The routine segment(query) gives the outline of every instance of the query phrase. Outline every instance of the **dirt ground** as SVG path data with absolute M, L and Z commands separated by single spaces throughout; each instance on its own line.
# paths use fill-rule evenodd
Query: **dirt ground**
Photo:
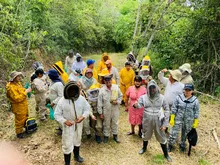
M 95 141 L 94 136 L 88 140 L 85 136 L 83 139 L 80 154 L 85 158 L 85 162 L 81 165 L 132 165 L 136 164 L 141 165 L 150 164 L 161 164 L 184 165 L 195 165 L 199 164 L 204 165 L 209 165 L 211 164 L 216 165 L 220 164 L 220 151 L 211 133 L 212 128 L 216 128 L 218 137 L 220 137 L 220 104 L 214 103 L 201 97 L 201 109 L 199 122 L 199 126 L 197 130 L 199 138 L 197 146 L 192 148 L 191 156 L 189 158 L 186 153 L 180 153 L 177 144 L 174 151 L 170 155 L 174 162 L 170 163 L 166 162 L 162 155 L 162 151 L 159 144 L 154 137 L 150 140 L 147 152 L 141 156 L 138 153 L 142 146 L 142 140 L 136 135 L 130 136 L 126 135 L 130 130 L 130 126 L 128 122 L 128 113 L 124 112 L 124 108 L 122 105 L 120 109 L 119 130 L 119 136 L 121 143 L 119 144 L 115 143 L 111 138 L 108 144 L 102 143 L 98 145 Z M 55 129 L 57 125 L 56 121 L 49 120 L 46 122 L 37 121 L 39 126 L 37 132 L 24 139 L 17 139 L 15 136 L 14 129 L 13 114 L 6 109 L 5 107 L 1 106 L 0 115 L 0 139 L 3 140 L 10 141 L 17 149 L 21 151 L 26 159 L 33 165 L 60 165 L 64 164 L 63 159 L 63 154 L 61 150 L 61 137 L 57 135 Z M 35 104 L 33 95 L 29 101 L 30 116 L 36 116 L 34 109 Z M 119 54 L 117 57 L 115 53 L 112 57 L 113 61 L 117 65 L 124 62 L 124 59 L 116 58 L 123 55 Z M 72 158 L 71 164 L 78 164 Z

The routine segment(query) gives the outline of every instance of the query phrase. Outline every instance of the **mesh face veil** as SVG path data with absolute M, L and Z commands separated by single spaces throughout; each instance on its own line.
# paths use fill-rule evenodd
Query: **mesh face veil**
M 98 99 L 99 91 L 98 87 L 97 89 L 94 89 L 88 90 L 88 100 L 94 102 L 96 102 Z

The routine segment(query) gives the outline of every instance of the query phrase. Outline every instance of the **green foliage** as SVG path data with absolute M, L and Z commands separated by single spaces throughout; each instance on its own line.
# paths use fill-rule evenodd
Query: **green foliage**
M 135 55 L 139 55 L 138 59 L 141 60 L 146 53 L 146 46 L 150 45 L 148 53 L 151 57 L 155 75 L 162 68 L 175 69 L 186 62 L 191 63 L 196 86 L 199 84 L 198 89 L 218 95 L 220 83 L 217 78 L 220 76 L 220 44 L 219 40 L 220 36 L 220 30 L 219 26 L 220 20 L 220 2 L 217 0 L 206 0 L 202 1 L 196 0 L 191 0 L 191 6 L 185 5 L 186 0 L 172 1 L 169 5 L 168 1 L 154 0 L 144 0 L 140 1 L 128 0 L 88 0 L 84 1 L 74 0 L 27 0 L 23 1 L 17 0 L 0 0 L 0 56 L 3 62 L 0 68 L 0 79 L 5 80 L 9 72 L 13 70 L 21 70 L 35 59 L 35 50 L 40 50 L 41 53 L 48 55 L 55 55 L 55 59 L 65 56 L 69 49 L 85 54 L 92 52 L 114 52 L 123 51 L 130 52 L 132 48 Z M 133 37 L 137 16 L 138 6 L 141 7 L 136 36 Z
M 211 163 L 210 163 L 206 160 L 201 158 L 201 160 L 200 158 L 198 163 L 200 164 L 198 165 L 211 165 Z
M 165 162 L 164 156 L 160 154 L 157 155 L 152 158 L 153 165 L 154 164 L 158 164 L 163 165 Z

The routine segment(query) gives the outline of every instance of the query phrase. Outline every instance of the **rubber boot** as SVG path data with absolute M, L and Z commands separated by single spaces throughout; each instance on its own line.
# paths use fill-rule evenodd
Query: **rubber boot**
M 80 147 L 74 146 L 74 158 L 77 162 L 81 163 L 85 161 L 84 160 L 79 154 Z
M 143 141 L 143 147 L 139 152 L 139 154 L 141 154 L 145 153 L 147 149 L 148 141 Z
M 99 144 L 101 143 L 101 137 L 97 135 L 95 135 L 96 142 Z
M 103 141 L 104 143 L 108 143 L 108 137 L 106 136 L 104 136 L 104 140 Z
M 114 134 L 113 136 L 113 140 L 118 143 L 120 143 L 120 140 L 119 142 L 117 134 Z
M 173 150 L 173 146 L 169 144 L 168 147 L 168 152 L 171 152 Z
M 172 162 L 172 160 L 169 156 L 168 154 L 167 145 L 165 144 L 161 144 L 161 147 L 163 151 L 164 155 L 165 159 L 166 158 L 168 162 Z
M 70 165 L 71 154 L 64 154 L 64 157 L 65 165 Z

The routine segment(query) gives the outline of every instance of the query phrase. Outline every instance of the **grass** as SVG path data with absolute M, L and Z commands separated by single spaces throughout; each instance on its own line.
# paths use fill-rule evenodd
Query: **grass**
M 210 162 L 206 160 L 201 158 L 201 160 L 200 158 L 198 163 L 200 164 L 198 165 L 212 165 L 209 163 Z
M 165 163 L 165 159 L 163 155 L 159 154 L 154 156 L 153 155 L 152 161 L 154 164 L 163 165 Z

